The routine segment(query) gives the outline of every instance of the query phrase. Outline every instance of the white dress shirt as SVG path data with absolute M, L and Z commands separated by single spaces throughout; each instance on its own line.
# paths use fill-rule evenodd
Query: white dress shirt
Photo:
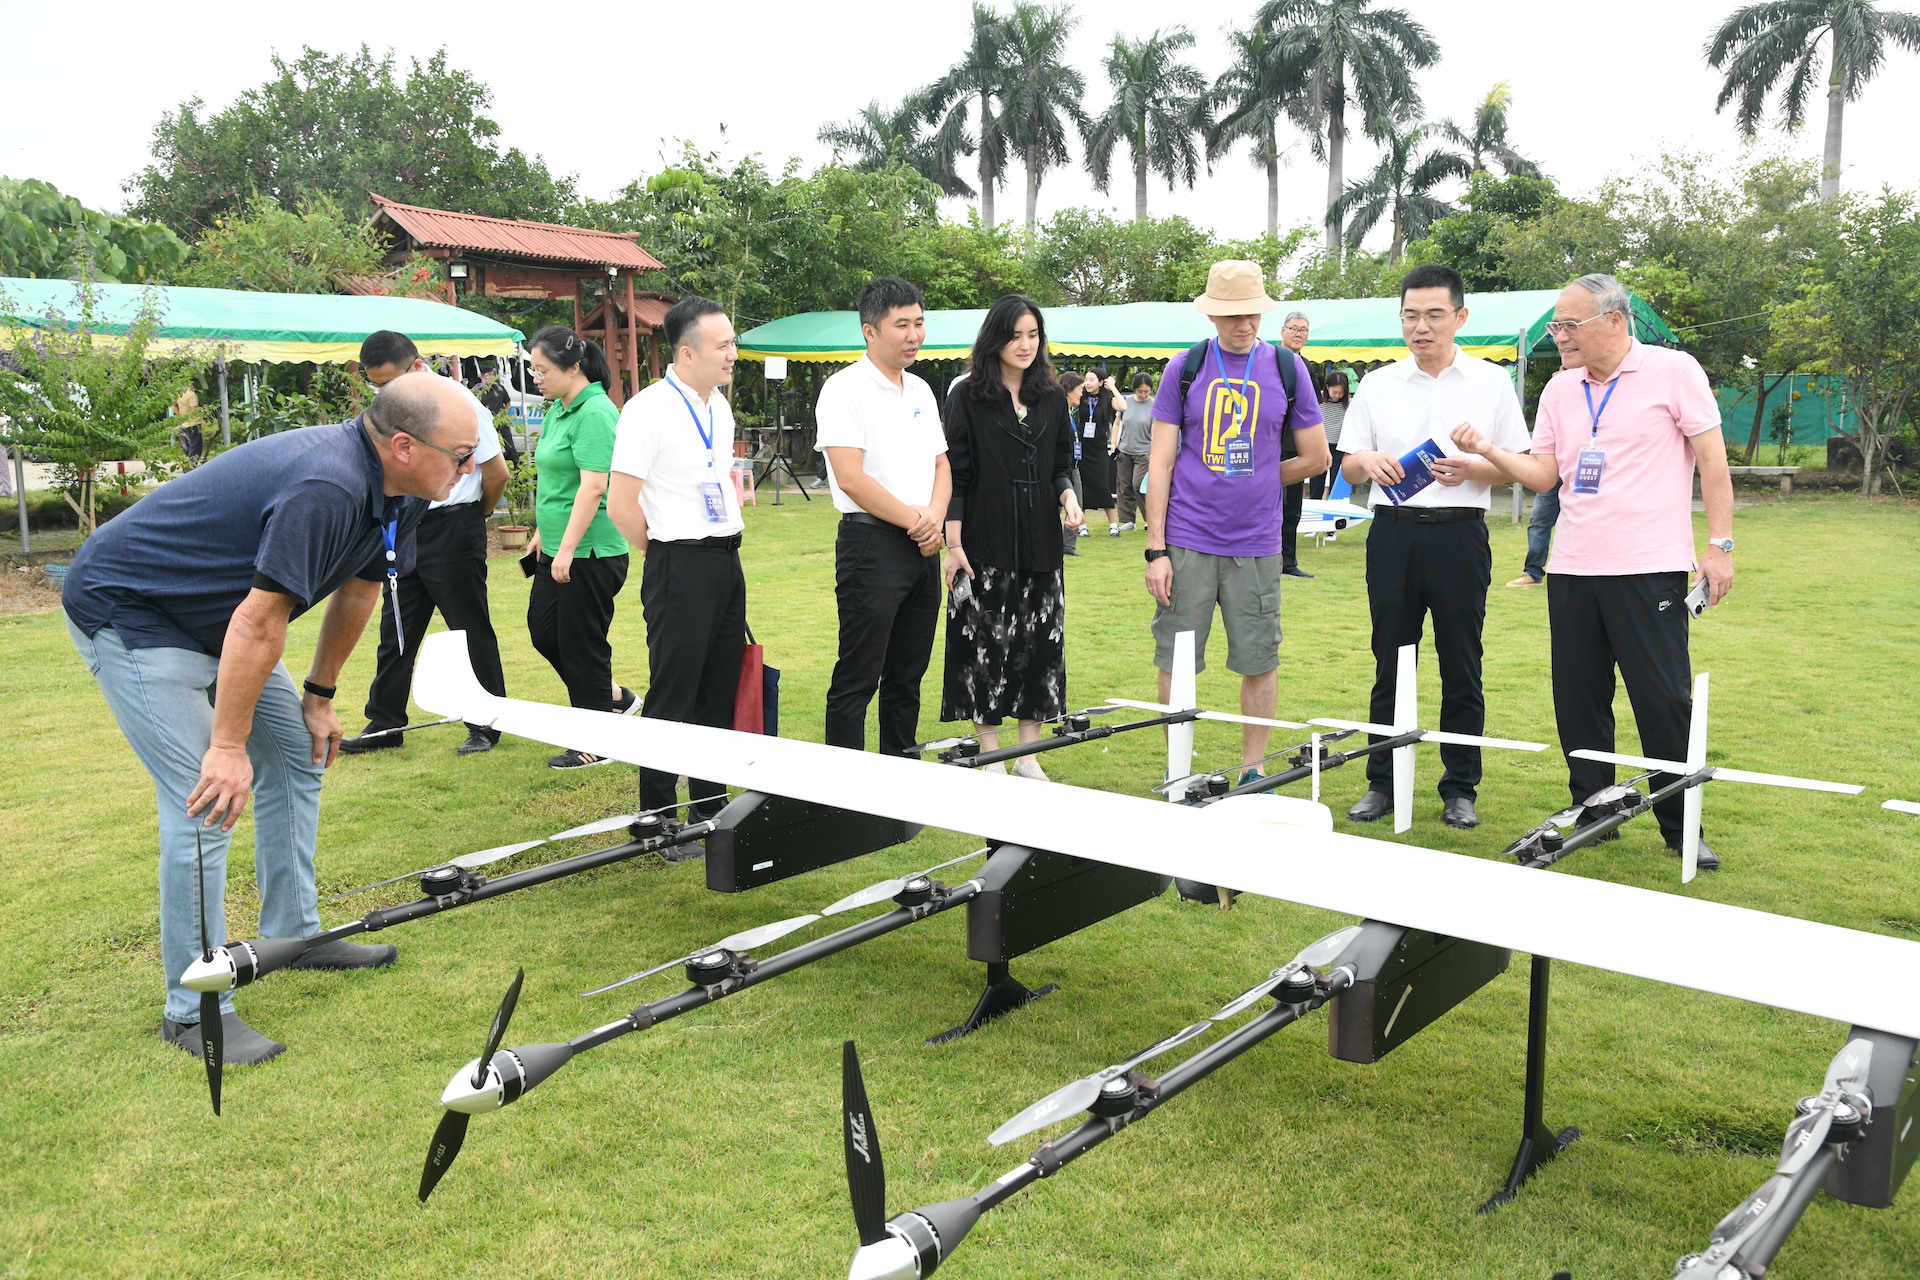
M 1529 439 L 1511 376 L 1499 366 L 1456 349 L 1452 363 L 1436 376 L 1425 373 L 1411 356 L 1366 374 L 1359 383 L 1341 429 L 1340 448 L 1349 455 L 1380 450 L 1398 459 L 1430 438 L 1449 457 L 1464 456 L 1451 440 L 1452 431 L 1464 422 L 1475 427 L 1498 448 L 1518 453 L 1528 451 Z M 1452 488 L 1435 481 L 1401 505 L 1419 507 L 1490 507 L 1491 485 L 1470 480 Z M 1381 485 L 1372 485 L 1371 506 L 1392 506 Z
M 728 474 L 733 465 L 735 423 L 728 401 L 716 387 L 704 401 L 680 379 L 670 365 L 665 376 L 649 384 L 627 402 L 619 419 L 610 469 L 642 480 L 639 503 L 647 522 L 649 540 L 690 541 L 741 533 L 744 528 L 737 495 Z M 724 520 L 709 520 L 704 484 L 717 483 Z M 711 448 L 702 437 L 700 428 L 711 422 Z
M 822 387 L 816 407 L 816 450 L 844 447 L 864 450 L 863 470 L 896 499 L 910 506 L 923 507 L 932 502 L 936 458 L 947 451 L 938 406 L 927 382 L 907 371 L 899 388 L 864 354 L 859 361 L 829 377 Z M 858 513 L 864 510 L 841 489 L 828 456 L 828 478 L 835 509 L 844 514 Z
M 473 457 L 474 469 L 459 478 L 446 499 L 430 502 L 430 509 L 476 502 L 480 498 L 482 485 L 481 466 L 502 453 L 502 448 L 492 415 L 477 397 L 471 397 L 479 428 L 478 442 Z

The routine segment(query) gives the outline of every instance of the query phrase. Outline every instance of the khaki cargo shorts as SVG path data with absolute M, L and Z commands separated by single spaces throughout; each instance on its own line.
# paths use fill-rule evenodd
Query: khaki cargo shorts
M 1157 605 L 1152 624 L 1156 666 L 1165 672 L 1172 669 L 1175 634 L 1189 630 L 1195 633 L 1196 672 L 1206 668 L 1206 650 L 1216 604 L 1219 609 L 1228 639 L 1227 669 L 1243 676 L 1257 676 L 1276 669 L 1281 636 L 1280 596 L 1283 556 L 1241 557 L 1223 556 L 1169 546 L 1173 575 L 1171 605 Z

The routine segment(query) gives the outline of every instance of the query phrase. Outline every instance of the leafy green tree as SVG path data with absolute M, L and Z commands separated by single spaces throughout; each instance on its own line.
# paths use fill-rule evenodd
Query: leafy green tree
M 817 139 L 833 148 L 836 164 L 846 152 L 848 168 L 868 172 L 883 170 L 893 163 L 903 163 L 936 184 L 945 195 L 973 198 L 977 191 L 956 172 L 958 156 L 976 151 L 963 114 L 947 112 L 937 128 L 928 133 L 929 99 L 924 89 L 891 109 L 875 98 L 851 120 L 821 126 Z
M 1211 119 L 1205 131 L 1207 159 L 1210 165 L 1240 141 L 1250 142 L 1253 162 L 1264 170 L 1267 180 L 1267 234 L 1278 234 L 1279 172 L 1283 151 L 1279 141 L 1279 126 L 1283 117 L 1305 131 L 1313 127 L 1308 107 L 1307 66 L 1290 45 L 1270 28 L 1257 26 L 1227 33 L 1233 60 L 1212 86 L 1209 111 Z
M 1562 200 L 1552 180 L 1517 176 L 1501 179 L 1480 168 L 1469 177 L 1460 210 L 1432 224 L 1426 238 L 1433 259 L 1459 269 L 1469 291 L 1504 291 L 1516 288 L 1499 241 L 1506 229 L 1537 219 Z
M 1450 120 L 1441 123 L 1440 136 L 1465 149 L 1472 171 L 1485 171 L 1497 163 L 1506 175 L 1538 179 L 1542 176 L 1539 166 L 1522 155 L 1509 144 L 1507 137 L 1513 95 L 1508 81 L 1496 83 L 1476 107 L 1470 126 L 1464 128 Z
M 189 257 L 189 246 L 164 225 L 123 218 L 92 210 L 42 180 L 0 178 L 0 276 L 50 278 L 85 273 L 108 282 L 168 281 Z
M 0 443 L 51 462 L 87 537 L 97 528 L 96 468 L 108 462 L 139 459 L 162 467 L 180 459 L 168 410 L 205 362 L 204 357 L 182 350 L 154 351 L 151 344 L 164 316 L 164 300 L 158 289 L 147 287 L 124 335 L 100 333 L 100 293 L 84 275 L 75 283 L 72 313 L 28 317 L 0 290 L 0 334 L 7 334 L 7 359 L 0 362 Z
M 969 40 L 961 58 L 943 77 L 923 91 L 929 118 L 943 137 L 965 131 L 967 112 L 978 110 L 978 131 L 974 134 L 982 226 L 989 230 L 995 226 L 995 194 L 1004 177 L 1007 154 L 1006 125 L 1000 110 L 1009 77 L 1008 24 L 992 5 L 973 0 Z
M 1920 400 L 1920 213 L 1911 194 L 1886 191 L 1877 200 L 1841 200 L 1834 205 L 1836 216 L 1826 222 L 1813 269 L 1805 274 L 1792 301 L 1769 308 L 1769 321 L 1783 343 L 1796 344 L 1810 356 L 1806 370 L 1840 380 L 1854 415 L 1863 468 L 1862 493 L 1872 496 L 1880 492 L 1889 443 L 1904 426 L 1912 426 Z
M 1350 186 L 1333 204 L 1327 213 L 1330 227 L 1344 223 L 1347 246 L 1357 248 L 1372 229 L 1385 217 L 1391 229 L 1388 263 L 1398 263 L 1409 240 L 1423 238 L 1430 226 L 1451 212 L 1451 206 L 1431 193 L 1444 180 L 1468 177 L 1472 171 L 1468 161 L 1458 153 L 1429 145 L 1440 130 L 1431 124 L 1381 120 L 1369 131 L 1384 150 L 1375 168 L 1366 178 Z
M 261 195 L 290 210 L 324 195 L 350 211 L 364 206 L 369 189 L 408 202 L 491 216 L 560 221 L 575 199 L 572 178 L 553 178 L 539 159 L 498 145 L 499 126 L 485 114 L 492 91 L 468 73 L 450 66 L 444 49 L 401 73 L 391 52 L 377 58 L 363 45 L 355 55 L 338 55 L 307 48 L 292 62 L 273 56 L 274 77 L 242 93 L 230 107 L 209 114 L 198 97 L 163 115 L 152 136 L 153 163 L 127 181 L 131 216 L 153 219 L 195 236 Z
M 1195 43 L 1189 29 L 1179 25 L 1137 40 L 1116 34 L 1104 64 L 1116 97 L 1105 113 L 1090 122 L 1086 140 L 1086 163 L 1098 190 L 1108 190 L 1114 147 L 1123 142 L 1130 152 L 1134 179 L 1135 221 L 1146 223 L 1149 172 L 1161 174 L 1171 190 L 1179 183 L 1191 188 L 1198 178 L 1200 154 L 1196 136 L 1207 128 L 1206 80 L 1197 69 L 1177 57 Z
M 1387 254 L 1356 250 L 1329 252 L 1323 248 L 1307 257 L 1281 287 L 1286 297 L 1304 299 L 1339 299 L 1395 296 L 1406 273 L 1418 263 L 1419 255 L 1411 253 L 1397 262 L 1389 262 Z
M 1220 242 L 1210 233 L 1181 217 L 1122 222 L 1103 212 L 1074 207 L 1058 212 L 1029 243 L 1027 262 L 1035 277 L 1058 283 L 1058 296 L 1041 300 L 1076 305 L 1100 305 L 1146 301 L 1186 301 L 1203 291 L 1210 264 L 1229 257 L 1258 261 L 1271 276 L 1310 233 L 1300 228 L 1283 237 L 1266 236 L 1252 241 Z
M 1743 137 L 1754 138 L 1768 98 L 1778 85 L 1780 106 L 1788 129 L 1797 131 L 1803 122 L 1823 43 L 1827 57 L 1827 107 L 1820 197 L 1831 200 L 1838 194 L 1845 102 L 1856 99 L 1884 63 L 1889 43 L 1920 53 L 1920 16 L 1883 10 L 1877 0 L 1766 0 L 1734 10 L 1705 44 L 1707 64 L 1726 73 L 1715 107 L 1721 111 L 1738 98 L 1736 120 Z
M 1311 104 L 1323 127 L 1315 139 L 1315 155 L 1328 163 L 1326 247 L 1337 254 L 1342 244 L 1342 227 L 1332 208 L 1345 192 L 1344 155 L 1349 107 L 1356 108 L 1362 121 L 1419 115 L 1419 98 L 1412 72 L 1435 65 L 1440 52 L 1429 31 L 1401 8 L 1373 8 L 1373 0 L 1265 0 L 1257 13 L 1257 23 L 1277 30 L 1289 47 L 1309 65 Z
M 1007 77 L 1003 94 L 1004 129 L 1009 153 L 1020 157 L 1026 173 L 1026 225 L 1030 231 L 1036 222 L 1038 194 L 1046 171 L 1069 162 L 1069 138 L 1086 133 L 1090 124 L 1081 104 L 1087 93 L 1084 77 L 1067 60 L 1067 41 L 1078 23 L 1069 4 L 1052 6 L 1021 0 L 1006 21 Z
M 293 293 L 336 293 L 342 277 L 382 274 L 387 244 L 368 222 L 345 215 L 329 196 L 304 199 L 294 211 L 264 196 L 258 196 L 241 212 L 223 215 L 197 240 L 193 261 L 179 276 L 182 284 L 216 288 Z

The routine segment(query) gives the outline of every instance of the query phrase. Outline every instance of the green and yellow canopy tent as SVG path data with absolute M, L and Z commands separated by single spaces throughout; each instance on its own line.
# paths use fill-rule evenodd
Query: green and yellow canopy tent
M 1047 308 L 1045 312 L 1050 352 L 1057 357 L 1129 357 L 1169 360 L 1215 332 L 1210 321 L 1186 303 L 1134 303 L 1121 305 Z M 1283 302 L 1279 314 L 1298 309 L 1310 317 L 1312 338 L 1303 353 L 1310 359 L 1344 365 L 1366 365 L 1405 358 L 1396 297 Z M 1559 292 L 1555 290 L 1468 294 L 1469 319 L 1456 340 L 1468 353 L 1504 364 L 1554 350 L 1545 330 Z M 800 362 L 848 363 L 861 357 L 863 346 L 857 312 L 807 312 L 758 326 L 739 337 L 740 354 L 753 360 L 777 356 Z M 965 358 L 986 312 L 974 309 L 927 312 L 927 339 L 919 354 L 926 359 Z M 1676 344 L 1676 334 L 1650 305 L 1636 296 L 1632 300 L 1636 333 L 1645 341 Z

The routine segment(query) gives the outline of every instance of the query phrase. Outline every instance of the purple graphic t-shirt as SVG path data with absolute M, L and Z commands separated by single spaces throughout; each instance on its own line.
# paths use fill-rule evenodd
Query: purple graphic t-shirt
M 1184 408 L 1178 404 L 1184 356 L 1170 361 L 1153 406 L 1154 419 L 1182 425 L 1180 444 L 1169 494 L 1166 534 L 1167 544 L 1216 555 L 1243 557 L 1280 554 L 1284 496 L 1279 474 L 1283 451 L 1283 430 L 1321 425 L 1323 416 L 1312 394 L 1305 394 L 1294 420 L 1287 422 L 1288 401 L 1276 359 L 1284 350 L 1262 340 L 1254 346 L 1250 369 L 1247 355 L 1227 352 L 1210 340 L 1202 368 L 1193 381 Z M 1310 393 L 1312 383 L 1305 362 L 1291 352 L 1283 353 L 1296 362 L 1296 387 Z

